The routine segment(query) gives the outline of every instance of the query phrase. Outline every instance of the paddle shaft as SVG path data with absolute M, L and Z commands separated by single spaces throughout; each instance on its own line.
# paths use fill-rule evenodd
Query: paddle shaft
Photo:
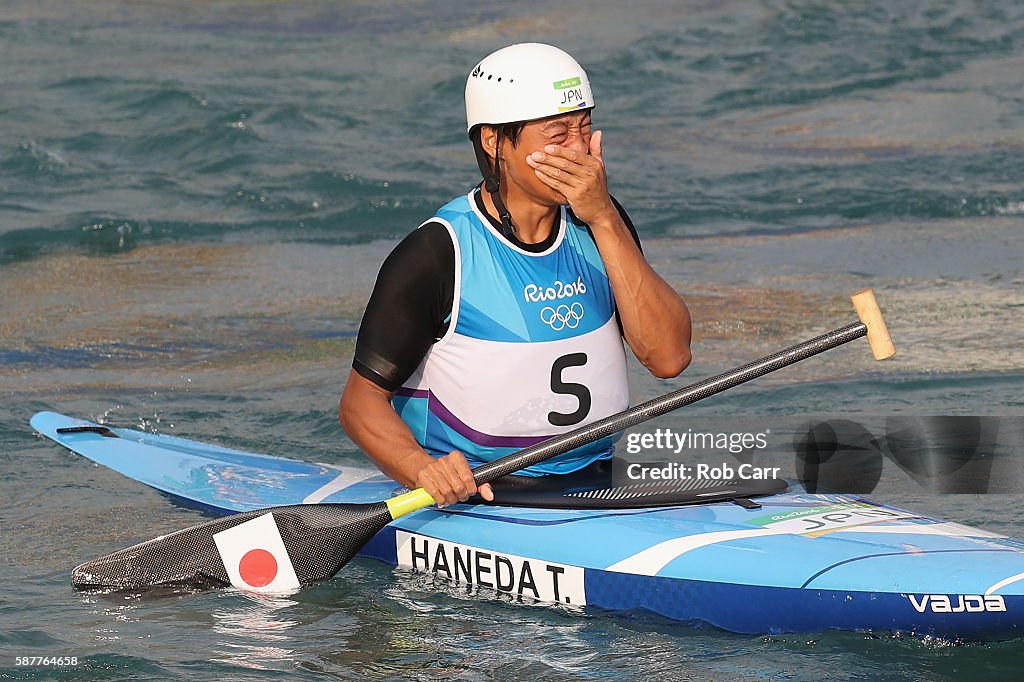
M 863 322 L 857 322 L 814 338 L 724 373 L 706 379 L 565 433 L 473 469 L 474 478 L 478 485 L 486 483 L 549 459 L 581 446 L 612 435 L 631 427 L 767 374 L 867 335 L 869 330 Z

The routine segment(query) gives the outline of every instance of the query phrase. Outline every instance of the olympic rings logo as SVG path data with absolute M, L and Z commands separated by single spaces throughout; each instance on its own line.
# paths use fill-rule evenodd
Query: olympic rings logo
M 579 302 L 575 302 L 570 305 L 560 305 L 555 308 L 546 305 L 540 312 L 541 321 L 548 325 L 555 331 L 559 331 L 566 328 L 573 329 L 577 328 L 585 313 L 583 305 Z

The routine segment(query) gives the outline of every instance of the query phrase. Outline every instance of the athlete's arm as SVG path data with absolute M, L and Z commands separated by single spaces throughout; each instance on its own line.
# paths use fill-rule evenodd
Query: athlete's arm
M 339 415 L 342 426 L 355 443 L 370 457 L 382 472 L 410 489 L 423 488 L 441 507 L 465 500 L 478 491 L 470 467 L 461 453 L 455 451 L 444 457 L 435 458 L 426 453 L 413 436 L 409 428 L 393 409 L 390 400 L 392 394 L 352 369 L 340 402 Z M 479 487 L 479 492 L 486 500 L 494 499 L 489 484 Z
M 390 400 L 394 392 L 415 370 L 439 332 L 450 310 L 454 286 L 454 249 L 445 227 L 435 223 L 426 225 L 411 234 L 397 246 L 382 267 L 361 324 L 352 370 L 339 405 L 339 418 L 345 431 L 384 473 L 407 487 L 425 489 L 441 506 L 465 500 L 478 491 L 464 456 L 456 452 L 436 459 L 424 451 L 392 406 Z M 487 499 L 493 498 L 489 485 L 480 486 L 479 493 Z
M 527 159 L 541 180 L 564 195 L 568 199 L 574 214 L 589 225 L 607 270 L 626 341 L 640 362 L 657 377 L 671 378 L 681 373 L 690 363 L 691 320 L 687 306 L 679 294 L 650 267 L 608 193 L 606 174 L 601 151 L 601 132 L 596 130 L 590 138 L 589 154 L 562 146 L 548 145 L 543 152 L 534 152 Z

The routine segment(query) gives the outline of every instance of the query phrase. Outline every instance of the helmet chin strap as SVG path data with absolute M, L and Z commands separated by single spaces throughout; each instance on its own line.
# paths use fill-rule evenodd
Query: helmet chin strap
M 474 146 L 478 164 L 484 180 L 484 188 L 490 195 L 501 220 L 501 234 L 511 241 L 515 235 L 515 228 L 510 214 L 500 197 L 499 188 L 500 169 L 499 152 L 503 137 L 499 128 L 497 135 L 493 171 L 489 159 L 483 148 L 481 139 L 482 135 L 478 132 L 474 139 Z

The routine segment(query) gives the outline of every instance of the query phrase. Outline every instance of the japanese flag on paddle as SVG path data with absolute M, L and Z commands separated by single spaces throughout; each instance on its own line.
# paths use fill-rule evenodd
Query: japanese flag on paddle
M 290 592 L 301 587 L 272 513 L 268 513 L 212 536 L 215 542 L 232 585 L 238 589 L 264 593 Z

